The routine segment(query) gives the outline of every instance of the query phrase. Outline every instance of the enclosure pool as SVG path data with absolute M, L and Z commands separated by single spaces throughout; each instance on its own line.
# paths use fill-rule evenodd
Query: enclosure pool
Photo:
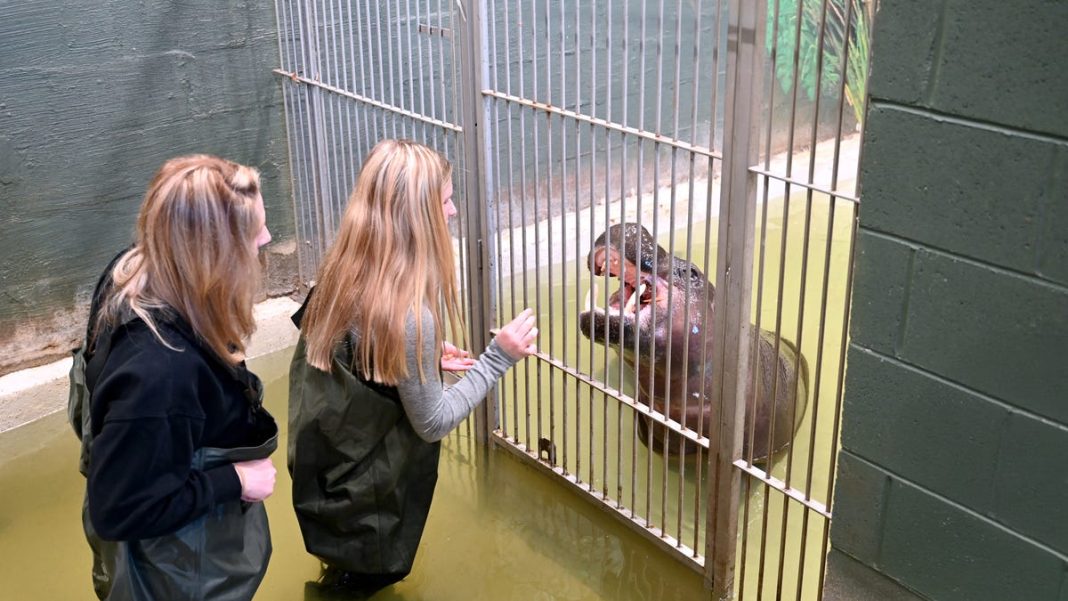
M 412 576 L 375 596 L 375 600 L 438 601 L 481 599 L 508 600 L 688 600 L 706 597 L 699 575 L 616 522 L 614 518 L 499 450 L 483 456 L 464 425 L 444 441 L 438 488 Z M 89 573 L 90 555 L 81 531 L 80 517 L 84 480 L 77 470 L 78 444 L 62 412 L 0 435 L 0 580 L 5 586 L 4 598 L 22 601 L 94 599 Z M 319 574 L 319 563 L 304 551 L 290 501 L 290 483 L 282 450 L 273 456 L 280 473 L 276 492 L 267 502 L 275 551 L 257 600 L 310 600 L 338 598 L 319 591 L 312 583 Z M 280 448 L 284 450 L 288 362 L 292 351 L 286 350 L 251 361 L 252 369 L 266 381 L 267 405 L 283 427 Z

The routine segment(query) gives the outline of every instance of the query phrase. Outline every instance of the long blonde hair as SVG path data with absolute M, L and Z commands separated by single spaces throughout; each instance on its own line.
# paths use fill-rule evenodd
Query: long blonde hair
M 197 336 L 217 355 L 232 366 L 245 358 L 245 340 L 256 330 L 252 311 L 254 296 L 260 283 L 260 267 L 255 239 L 265 224 L 256 204 L 260 196 L 259 173 L 254 169 L 209 155 L 191 155 L 172 159 L 163 164 L 151 180 L 137 220 L 135 245 L 116 264 L 112 271 L 113 286 L 103 306 L 97 328 L 115 323 L 127 308 L 143 320 L 164 345 L 171 346 L 161 335 L 153 311 L 173 311 L 190 325 Z
M 335 347 L 352 328 L 360 333 L 359 346 L 354 352 L 354 361 L 365 379 L 393 386 L 408 375 L 405 351 L 405 321 L 408 314 L 414 312 L 417 328 L 416 352 L 421 380 L 426 377 L 422 369 L 423 332 L 421 315 L 425 307 L 433 315 L 435 348 L 440 349 L 443 333 L 442 304 L 453 332 L 462 332 L 452 246 L 442 204 L 442 188 L 451 181 L 451 166 L 439 153 L 421 144 L 406 140 L 383 140 L 367 155 L 344 213 L 337 238 L 322 261 L 316 286 L 302 322 L 309 364 L 329 373 Z

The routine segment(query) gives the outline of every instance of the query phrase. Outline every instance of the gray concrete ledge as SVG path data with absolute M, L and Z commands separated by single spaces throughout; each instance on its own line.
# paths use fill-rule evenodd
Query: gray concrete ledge
M 924 599 L 868 566 L 833 548 L 828 556 L 827 570 L 822 601 L 924 601 Z
M 68 389 L 68 374 L 72 361 L 70 357 L 52 363 L 11 373 L 0 377 L 0 432 L 8 431 L 66 408 Z M 254 311 L 257 327 L 248 348 L 248 358 L 255 358 L 294 345 L 298 337 L 298 332 L 289 318 L 300 306 L 290 298 L 282 297 L 267 300 L 257 304 Z

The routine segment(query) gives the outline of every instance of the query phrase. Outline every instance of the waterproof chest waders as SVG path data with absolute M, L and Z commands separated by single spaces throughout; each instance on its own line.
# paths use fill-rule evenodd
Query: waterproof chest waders
M 440 443 L 427 443 L 416 434 L 404 412 L 396 389 L 366 382 L 352 373 L 353 346 L 351 336 L 337 346 L 330 374 L 307 364 L 305 342 L 301 337 L 292 360 L 290 378 L 288 466 L 293 482 L 293 502 L 307 551 L 329 565 L 351 573 L 355 578 L 378 587 L 400 580 L 410 572 L 430 508 L 437 479 Z M 293 317 L 298 326 L 304 308 Z

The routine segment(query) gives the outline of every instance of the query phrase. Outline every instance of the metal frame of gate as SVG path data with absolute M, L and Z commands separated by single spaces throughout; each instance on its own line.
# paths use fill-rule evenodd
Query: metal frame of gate
M 554 476 L 702 574 L 716 598 L 787 598 L 787 531 L 801 516 L 801 540 L 795 576 L 797 600 L 822 588 L 840 411 L 858 185 L 843 182 L 858 165 L 841 152 L 848 76 L 859 0 L 682 0 L 666 1 L 576 2 L 571 14 L 563 2 L 513 0 L 358 2 L 351 0 L 276 0 L 283 86 L 302 282 L 311 283 L 365 153 L 382 137 L 408 137 L 438 148 L 453 162 L 460 216 L 458 249 L 470 349 L 485 348 L 493 325 L 508 320 L 525 300 L 541 308 L 542 269 L 549 288 L 540 354 L 499 386 L 495 402 L 483 403 L 475 414 L 474 434 Z M 709 273 L 714 222 L 716 304 L 712 346 L 713 390 L 701 391 L 711 399 L 715 437 L 705 438 L 699 425 L 680 423 L 638 401 L 623 373 L 591 342 L 582 342 L 566 310 L 588 278 L 579 267 L 599 225 L 643 215 L 642 198 L 651 195 L 653 235 L 667 234 L 669 251 L 695 262 L 695 210 L 705 218 L 703 268 Z M 741 454 L 745 399 L 756 378 L 749 378 L 752 328 L 761 329 L 768 296 L 777 340 L 787 334 L 799 347 L 815 326 L 815 391 L 808 411 L 830 424 L 824 486 L 814 484 L 817 417 L 810 417 L 807 449 L 792 446 L 777 466 L 762 467 Z M 623 426 L 638 418 L 651 420 L 701 447 L 695 462 L 642 451 Z M 803 205 L 797 331 L 783 332 L 791 197 Z M 786 164 L 773 159 L 772 124 L 776 117 L 774 70 L 791 53 L 794 89 L 778 102 L 789 107 Z M 815 106 L 810 125 L 798 117 L 802 22 L 816 34 Z M 822 88 L 837 89 L 830 178 L 817 174 Z M 833 252 L 845 255 L 840 321 L 827 327 Z M 769 236 L 770 189 L 783 190 L 781 231 L 777 250 Z M 818 271 L 818 324 L 805 324 L 806 282 Z M 795 133 L 810 127 L 807 174 L 795 168 Z M 814 205 L 828 211 L 823 255 L 813 232 Z M 676 243 L 677 211 L 685 211 L 685 242 Z M 781 47 L 780 39 L 786 27 L 796 27 L 793 47 Z M 837 364 L 825 369 L 824 348 L 838 347 Z M 824 57 L 837 35 L 840 66 Z M 659 516 L 654 505 L 654 472 L 660 475 Z M 750 534 L 751 509 L 760 521 L 759 533 Z M 615 473 L 611 474 L 609 439 L 615 440 Z M 639 95 L 628 107 L 633 79 L 639 80 Z M 804 588 L 806 570 L 818 569 L 818 576 Z M 769 508 L 776 503 L 781 523 L 777 529 Z M 823 268 L 809 267 L 813 248 Z M 809 553 L 810 530 L 819 550 Z

